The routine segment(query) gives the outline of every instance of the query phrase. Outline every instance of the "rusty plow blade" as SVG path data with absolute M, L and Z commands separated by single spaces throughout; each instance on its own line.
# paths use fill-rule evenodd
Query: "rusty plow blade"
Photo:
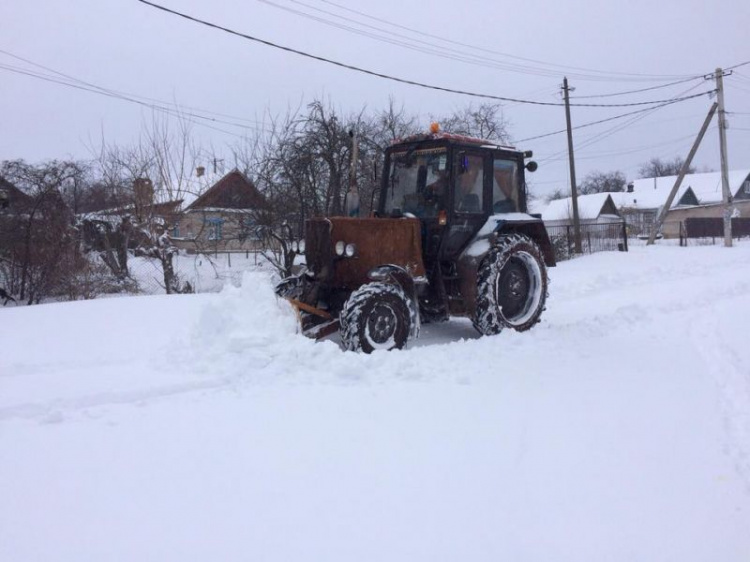
M 319 340 L 339 330 L 340 325 L 339 319 L 334 317 L 326 311 L 312 306 L 292 298 L 288 299 L 296 311 L 303 335 L 312 339 Z

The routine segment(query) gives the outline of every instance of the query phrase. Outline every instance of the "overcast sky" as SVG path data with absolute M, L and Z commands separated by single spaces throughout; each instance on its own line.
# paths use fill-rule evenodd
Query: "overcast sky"
M 575 96 L 595 96 L 679 83 L 644 92 L 608 97 L 579 99 L 577 103 L 630 103 L 679 97 L 713 89 L 713 81 L 683 79 L 750 61 L 750 4 L 747 0 L 591 1 L 389 0 L 375 2 L 336 0 L 159 0 L 163 5 L 266 40 L 381 73 L 460 90 L 546 102 L 559 102 L 562 77 L 567 74 Z M 408 111 L 423 116 L 445 113 L 472 102 L 468 97 L 414 87 L 360 74 L 242 39 L 158 11 L 135 0 L 1 0 L 0 5 L 0 50 L 98 86 L 231 116 L 231 121 L 262 119 L 264 112 L 279 113 L 321 96 L 346 113 L 366 107 L 379 111 L 392 97 Z M 11 72 L 9 68 L 49 72 L 0 52 L 0 159 L 87 158 L 102 132 L 109 142 L 132 143 L 152 111 L 139 105 Z M 706 95 L 644 114 L 574 131 L 578 181 L 593 170 L 621 170 L 632 180 L 639 164 L 653 157 L 685 156 L 712 102 Z M 725 79 L 730 168 L 750 168 L 750 63 Z M 519 143 L 519 148 L 533 150 L 541 167 L 534 177 L 534 189 L 540 194 L 569 185 L 565 134 Z M 564 108 L 507 103 L 503 108 L 514 141 L 565 128 Z M 198 140 L 220 151 L 248 131 L 235 125 L 220 124 L 222 131 L 195 125 Z M 643 108 L 636 107 L 572 108 L 574 126 Z M 718 136 L 715 122 L 697 157 L 697 166 L 719 169 Z

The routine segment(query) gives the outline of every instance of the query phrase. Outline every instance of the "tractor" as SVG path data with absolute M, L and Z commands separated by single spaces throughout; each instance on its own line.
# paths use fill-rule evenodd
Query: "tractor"
M 307 263 L 300 273 L 282 280 L 276 287 L 277 294 L 290 300 L 298 310 L 304 334 L 318 339 L 339 330 L 342 343 L 349 350 L 375 351 L 403 348 L 409 339 L 417 337 L 422 323 L 441 322 L 453 317 L 468 317 L 481 335 L 494 335 L 507 328 L 525 332 L 538 322 L 545 307 L 548 284 L 547 268 L 555 265 L 553 249 L 541 217 L 528 214 L 525 172 L 537 169 L 529 151 L 524 152 L 486 140 L 441 132 L 436 126 L 431 132 L 396 141 L 386 150 L 379 203 L 368 218 L 344 216 L 312 218 L 305 222 L 305 239 L 293 242 Z

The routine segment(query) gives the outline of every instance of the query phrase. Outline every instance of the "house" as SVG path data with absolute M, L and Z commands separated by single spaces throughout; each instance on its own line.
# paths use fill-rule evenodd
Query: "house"
M 20 190 L 4 178 L 0 177 L 0 213 L 13 214 L 19 214 L 32 207 L 33 203 L 33 198 Z
M 698 206 L 689 206 L 673 207 L 667 214 L 662 230 L 664 237 L 679 238 L 681 224 L 688 218 L 723 218 L 724 214 L 721 174 L 717 172 L 686 176 L 684 182 L 689 182 L 698 199 Z M 728 173 L 729 189 L 733 196 L 732 217 L 750 217 L 750 170 L 735 170 Z
M 612 198 L 610 193 L 597 193 L 586 195 L 580 195 L 577 199 L 580 224 L 622 224 L 622 218 Z M 542 219 L 547 227 L 565 227 L 573 225 L 572 196 L 567 198 L 550 201 L 547 205 L 537 210 L 542 215 Z
M 721 174 L 718 172 L 686 174 L 662 225 L 662 234 L 669 239 L 679 237 L 680 225 L 685 219 L 690 217 L 719 218 L 723 216 L 723 203 Z M 627 192 L 611 194 L 618 209 L 625 220 L 630 234 L 645 235 L 649 234 L 676 181 L 677 176 L 664 176 L 666 177 L 637 179 L 629 184 Z M 734 206 L 737 216 L 750 216 L 750 170 L 729 171 L 729 186 L 735 200 Z
M 266 204 L 265 198 L 245 175 L 236 169 L 225 175 L 187 207 L 174 222 L 170 233 L 174 244 L 179 248 L 192 252 L 212 252 L 253 251 L 261 248 L 261 240 L 257 227 L 257 213 L 265 208 Z

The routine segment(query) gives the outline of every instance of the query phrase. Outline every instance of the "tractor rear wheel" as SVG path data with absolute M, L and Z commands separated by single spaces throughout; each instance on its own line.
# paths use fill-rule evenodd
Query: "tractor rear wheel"
M 522 234 L 512 234 L 501 237 L 482 262 L 478 272 L 478 278 L 476 310 L 473 322 L 475 328 L 483 335 L 492 335 L 498 333 L 507 327 L 520 331 L 528 330 L 539 321 L 546 304 L 548 281 L 547 270 L 539 248 L 533 240 Z
M 378 282 L 373 282 L 362 286 L 351 294 L 345 303 L 340 316 L 342 341 L 347 350 L 361 350 L 367 353 L 377 350 L 401 349 L 405 346 L 410 330 L 410 311 L 407 299 L 401 287 L 393 284 Z

